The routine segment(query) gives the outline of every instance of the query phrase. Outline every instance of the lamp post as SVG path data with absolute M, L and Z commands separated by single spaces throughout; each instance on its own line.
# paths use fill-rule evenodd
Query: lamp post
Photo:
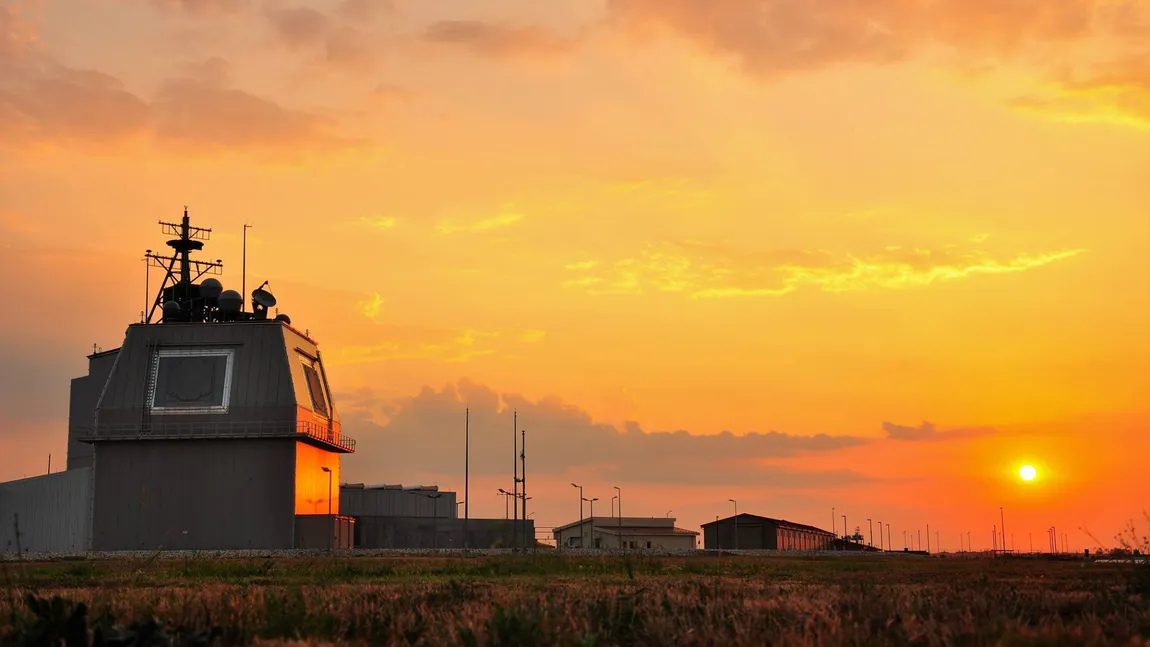
M 847 532 L 848 534 L 847 525 L 847 519 L 845 514 L 842 516 L 844 524 L 843 523 L 844 533 L 844 549 L 846 549 L 847 539 Z
M 615 518 L 615 509 L 614 505 L 617 498 L 617 495 L 611 497 L 611 518 Z
M 594 535 L 593 537 L 594 529 L 594 521 L 593 506 L 595 501 L 600 500 L 596 497 L 582 500 L 587 501 L 590 503 L 590 515 L 592 527 L 592 543 L 594 548 Z
M 670 513 L 673 512 L 673 509 L 667 511 L 666 516 L 668 518 L 670 517 Z
M 881 521 L 878 521 L 879 529 L 880 551 L 883 551 L 883 531 L 882 529 L 883 525 Z
M 832 535 L 837 541 L 837 519 L 835 513 L 835 507 L 832 507 Z M 832 542 L 832 549 L 837 549 L 837 545 L 836 547 Z
M 869 517 L 867 519 L 869 525 L 869 529 L 868 534 L 869 534 L 868 541 L 868 545 L 873 548 L 873 522 Z M 881 524 L 880 527 L 881 530 Z
M 622 518 L 621 503 L 621 490 L 619 486 L 612 486 L 616 491 L 616 497 L 619 503 L 618 509 L 617 524 L 618 543 L 620 548 L 624 547 L 621 522 Z
M 734 504 L 734 530 L 735 536 L 734 549 L 737 550 L 739 542 L 738 531 L 738 522 L 737 501 L 733 499 L 728 500 Z
M 329 552 L 332 548 L 332 538 L 334 534 L 334 524 L 331 515 L 332 501 L 331 503 L 332 475 L 332 471 L 329 467 L 321 466 L 321 471 L 328 473 L 328 495 L 327 499 L 328 507 L 328 522 L 330 525 L 328 535 Z
M 579 524 L 580 532 L 580 548 L 584 548 L 584 541 L 585 533 L 583 519 L 583 501 L 585 500 L 583 496 L 582 486 L 578 485 L 571 481 L 571 485 L 579 490 L 580 508 L 580 520 Z
M 505 500 L 505 520 L 509 520 L 509 503 L 511 494 L 505 490 L 499 487 L 498 492 Z

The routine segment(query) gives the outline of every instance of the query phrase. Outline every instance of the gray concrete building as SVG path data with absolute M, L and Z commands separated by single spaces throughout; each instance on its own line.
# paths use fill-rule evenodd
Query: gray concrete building
M 251 310 L 244 307 L 244 297 L 212 278 L 199 279 L 222 268 L 222 262 L 190 259 L 210 237 L 210 230 L 191 226 L 186 210 L 180 223 L 161 223 L 172 251 L 170 258 L 148 252 L 149 261 L 166 272 L 143 322 L 129 325 L 120 348 L 89 355 L 89 375 L 73 379 L 69 413 L 67 469 L 64 473 L 0 484 L 0 529 L 13 528 L 18 517 L 21 550 L 115 550 L 351 547 L 353 520 L 339 512 L 340 457 L 355 451 L 355 441 L 343 434 L 319 347 L 310 335 L 293 327 L 289 317 L 268 312 L 277 302 L 263 284 L 251 293 Z M 16 550 L 15 529 L 11 535 L 0 534 L 0 550 Z

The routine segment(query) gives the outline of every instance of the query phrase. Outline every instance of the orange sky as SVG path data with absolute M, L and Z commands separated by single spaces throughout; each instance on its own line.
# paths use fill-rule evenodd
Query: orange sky
M 249 222 L 248 289 L 267 279 L 286 313 L 320 340 L 347 433 L 359 439 L 360 452 L 342 465 L 345 479 L 373 482 L 434 483 L 462 491 L 462 408 L 472 408 L 472 516 L 500 516 L 513 407 L 529 432 L 529 484 L 540 527 L 575 520 L 574 480 L 607 511 L 614 484 L 623 487 L 627 514 L 674 515 L 688 528 L 738 509 L 829 527 L 832 505 L 853 527 L 872 517 L 901 529 L 938 529 L 945 549 L 967 530 L 984 547 L 1001 505 L 1020 549 L 1056 524 L 1076 549 L 1090 545 L 1079 525 L 1107 539 L 1148 506 L 1143 479 L 1150 411 L 1150 2 L 1135 0 L 904 1 L 476 0 L 466 3 L 422 3 L 411 0 L 0 0 L 0 266 L 11 304 L 1 320 L 0 479 L 16 478 L 64 464 L 68 378 L 83 374 L 92 343 L 114 348 L 144 303 L 141 251 L 164 244 L 155 221 L 176 219 L 187 204 L 196 224 L 215 229 L 208 255 L 225 260 L 224 286 L 239 288 L 241 226 Z M 1039 480 L 1023 486 L 1015 474 L 1024 461 L 1040 467 Z

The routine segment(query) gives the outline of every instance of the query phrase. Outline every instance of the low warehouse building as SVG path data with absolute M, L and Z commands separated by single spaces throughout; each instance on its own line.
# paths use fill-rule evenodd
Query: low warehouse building
M 555 528 L 552 533 L 558 548 L 613 548 L 646 549 L 690 550 L 696 549 L 698 532 L 675 527 L 676 518 L 590 517 Z
M 704 548 L 711 550 L 753 549 L 782 550 L 829 550 L 836 538 L 832 532 L 812 526 L 795 522 L 743 513 L 738 515 L 703 524 Z

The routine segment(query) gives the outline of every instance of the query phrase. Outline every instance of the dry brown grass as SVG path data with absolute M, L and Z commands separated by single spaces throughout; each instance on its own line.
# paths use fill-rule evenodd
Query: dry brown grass
M 1008 560 L 964 561 L 910 558 L 668 558 L 664 559 L 576 558 L 550 556 L 508 558 L 422 558 L 275 560 L 25 565 L 12 573 L 20 593 L 84 604 L 89 639 L 95 630 L 129 641 L 128 629 L 154 633 L 158 644 L 393 645 L 695 645 L 1150 645 L 1150 605 L 1145 591 L 1130 590 L 1120 570 L 1074 562 Z M 61 607 L 60 618 L 37 621 L 21 603 L 14 608 L 6 596 L 0 603 L 0 621 L 10 625 L 0 632 L 22 642 L 47 626 L 66 627 L 69 608 Z

